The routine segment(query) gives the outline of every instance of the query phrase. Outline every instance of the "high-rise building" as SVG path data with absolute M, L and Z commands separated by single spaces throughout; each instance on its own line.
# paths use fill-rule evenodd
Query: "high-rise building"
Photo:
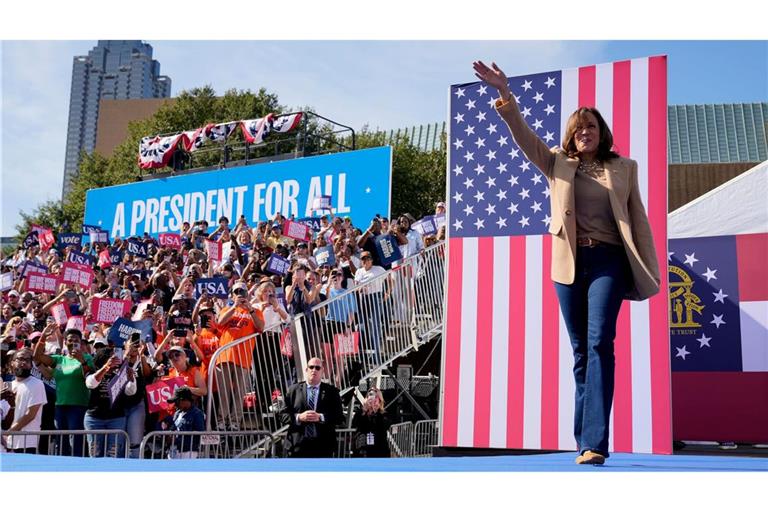
M 66 197 L 70 190 L 72 177 L 76 174 L 80 156 L 82 151 L 93 152 L 96 142 L 100 99 L 168 98 L 171 93 L 171 81 L 169 77 L 160 75 L 160 63 L 152 58 L 152 46 L 141 41 L 125 40 L 109 40 L 100 42 L 85 56 L 74 57 L 72 78 L 62 198 Z

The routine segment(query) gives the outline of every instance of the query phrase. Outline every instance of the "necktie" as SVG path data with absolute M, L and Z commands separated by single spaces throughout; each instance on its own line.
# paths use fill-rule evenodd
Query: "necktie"
M 316 403 L 316 387 L 312 386 L 308 386 L 308 405 L 310 410 L 314 410 Z M 316 431 L 316 427 L 314 423 L 311 423 L 307 425 L 305 432 L 306 437 L 313 438 L 317 435 Z

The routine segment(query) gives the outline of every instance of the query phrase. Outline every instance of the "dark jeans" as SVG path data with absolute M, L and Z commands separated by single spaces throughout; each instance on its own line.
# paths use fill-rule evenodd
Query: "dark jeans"
M 84 430 L 84 417 L 87 410 L 87 406 L 63 405 L 56 405 L 54 411 L 56 430 Z M 82 435 L 64 435 L 60 437 L 61 446 L 59 454 L 67 456 L 72 455 L 80 457 L 85 456 L 83 448 L 84 440 Z
M 579 247 L 577 251 L 575 283 L 568 285 L 555 283 L 560 306 L 572 345 L 574 357 L 575 399 L 574 434 L 580 454 L 588 449 L 608 456 L 609 423 L 614 387 L 614 343 L 617 319 L 624 296 L 632 282 L 631 270 L 623 247 L 608 245 L 599 245 L 595 247 Z

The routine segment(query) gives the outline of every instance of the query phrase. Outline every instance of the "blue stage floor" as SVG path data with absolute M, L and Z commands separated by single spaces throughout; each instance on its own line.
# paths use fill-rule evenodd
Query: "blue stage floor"
M 284 459 L 166 460 L 98 459 L 54 457 L 36 455 L 4 454 L 0 457 L 0 472 L 15 471 L 95 471 L 222 472 L 374 472 L 615 472 L 657 472 L 768 471 L 768 458 L 750 457 L 675 455 L 613 454 L 602 467 L 580 466 L 574 463 L 575 453 L 515 456 L 451 457 L 407 459 L 332 459 L 318 460 Z

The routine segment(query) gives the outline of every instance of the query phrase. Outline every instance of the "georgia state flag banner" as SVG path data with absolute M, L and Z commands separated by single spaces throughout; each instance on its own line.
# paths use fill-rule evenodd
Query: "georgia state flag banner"
M 672 371 L 768 372 L 768 269 L 766 265 L 768 253 L 768 233 L 676 239 L 669 240 L 669 305 Z

